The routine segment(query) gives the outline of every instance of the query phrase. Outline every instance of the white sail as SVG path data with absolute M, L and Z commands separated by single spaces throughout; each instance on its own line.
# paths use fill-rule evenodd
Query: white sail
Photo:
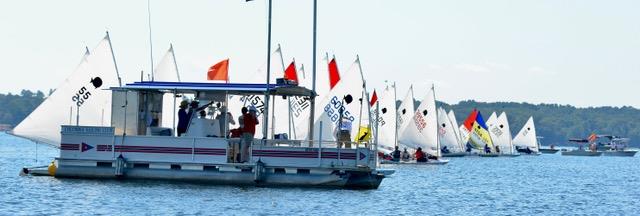
M 531 116 L 522 128 L 514 138 L 513 141 L 513 145 L 522 148 L 527 148 L 527 147 L 534 152 L 538 152 L 539 150 L 538 149 L 536 135 L 536 131 L 533 118 Z
M 72 125 L 79 124 L 85 126 L 110 126 L 111 116 L 111 91 L 107 88 L 120 86 L 119 76 L 117 72 L 111 48 L 110 41 L 107 35 L 90 53 L 84 55 L 81 62 L 73 73 L 27 117 L 13 130 L 13 134 L 37 141 L 57 146 L 60 144 L 60 133 L 61 125 Z
M 275 128 L 280 128 L 276 133 L 280 132 L 282 130 L 288 130 L 287 118 L 285 117 L 288 115 L 286 101 L 280 97 L 273 97 L 274 101 L 270 101 L 270 112 L 277 112 L 275 113 L 269 113 L 269 123 L 267 132 L 267 136 L 263 136 L 263 130 L 265 101 L 264 95 L 253 95 L 241 96 L 235 95 L 228 98 L 228 111 L 233 114 L 234 120 L 238 119 L 242 107 L 252 106 L 256 108 L 258 120 L 254 137 L 258 138 L 265 137 L 270 138 Z M 234 83 L 265 83 L 267 75 L 267 64 L 265 63 L 249 76 L 235 76 L 230 73 L 230 81 Z M 284 75 L 284 70 L 280 58 L 281 49 L 279 48 L 271 54 L 271 68 L 270 83 L 275 84 L 277 78 L 282 78 Z M 274 122 L 273 119 L 274 114 L 283 117 Z M 230 129 L 235 128 L 231 124 Z
M 404 130 L 409 123 L 410 118 L 413 116 L 413 113 L 415 110 L 414 106 L 413 89 L 411 85 L 410 87 L 397 110 L 397 120 L 398 136 L 402 135 Z
M 466 150 L 464 148 L 464 147 L 466 140 L 464 143 L 461 136 L 459 127 L 458 126 L 457 120 L 455 116 L 455 114 L 453 110 L 451 110 L 448 112 L 448 116 L 450 121 L 454 128 L 454 132 L 458 140 L 459 147 L 458 148 L 462 151 Z
M 378 116 L 378 143 L 379 147 L 389 150 L 394 150 L 396 143 L 396 114 L 395 109 L 396 103 L 393 86 L 384 89 L 383 93 L 381 95 L 378 100 L 379 110 L 380 112 Z M 372 114 L 375 119 L 376 113 L 376 109 L 375 104 L 372 108 Z
M 495 120 L 493 123 L 488 123 L 489 130 L 494 146 L 499 147 L 501 154 L 514 154 L 514 149 L 512 145 L 511 133 L 506 113 L 502 112 Z
M 155 68 L 154 73 L 154 81 L 171 82 L 180 82 L 180 78 L 175 56 L 172 44 L 169 49 Z M 163 101 L 161 121 L 161 126 L 168 128 L 175 128 L 177 125 L 177 120 L 174 118 L 177 113 L 181 99 L 175 99 L 174 93 L 167 93 L 163 95 Z
M 322 140 L 336 140 L 336 127 L 338 126 L 340 119 L 340 111 L 341 107 L 345 107 L 341 117 L 349 119 L 352 124 L 351 139 L 352 141 L 357 135 L 359 126 L 361 105 L 360 100 L 367 101 L 367 98 L 362 98 L 364 81 L 360 69 L 360 64 L 359 60 L 356 60 L 345 73 L 340 73 L 340 80 L 320 102 L 316 114 L 316 119 L 314 131 L 314 136 L 317 140 L 320 136 L 320 123 L 322 120 Z M 363 112 L 363 115 L 368 114 Z
M 414 110 L 408 124 L 399 138 L 399 142 L 414 148 L 420 147 L 426 152 L 433 155 L 439 156 L 440 152 L 438 140 L 438 129 L 437 114 L 433 89 L 432 87 L 426 94 L 415 112 Z
M 447 147 L 450 152 L 460 152 L 465 151 L 460 148 L 459 140 L 456 134 L 455 130 L 458 130 L 457 125 L 452 123 L 449 117 L 444 109 L 440 107 L 437 112 L 438 116 L 437 115 L 438 123 L 438 132 L 441 148 Z
M 497 115 L 496 112 L 492 112 L 492 113 L 488 119 L 486 120 L 486 124 L 489 128 L 496 123 L 497 119 Z

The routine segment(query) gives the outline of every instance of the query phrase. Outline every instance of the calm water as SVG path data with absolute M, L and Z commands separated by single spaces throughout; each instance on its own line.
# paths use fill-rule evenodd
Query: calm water
M 386 166 L 397 170 L 396 174 L 384 180 L 379 189 L 363 191 L 317 189 L 216 186 L 150 181 L 128 182 L 124 181 L 57 179 L 46 177 L 18 177 L 20 167 L 35 165 L 35 144 L 25 140 L 0 133 L 0 215 L 82 214 L 127 215 L 164 215 L 168 214 L 235 215 L 345 214 L 350 215 L 414 215 L 418 214 L 441 215 L 513 215 L 517 214 L 564 215 L 584 214 L 595 215 L 611 214 L 616 215 L 639 215 L 640 209 L 640 157 L 628 158 L 602 157 L 566 157 L 558 155 L 526 156 L 515 158 L 455 158 L 446 166 Z M 38 148 L 38 164 L 46 164 L 57 155 L 57 150 L 40 144 Z

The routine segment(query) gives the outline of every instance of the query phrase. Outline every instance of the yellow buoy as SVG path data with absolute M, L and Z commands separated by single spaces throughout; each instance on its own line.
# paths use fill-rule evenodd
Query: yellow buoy
M 55 164 L 55 161 L 52 161 L 48 167 L 48 174 L 51 176 L 55 176 L 55 175 L 57 168 Z

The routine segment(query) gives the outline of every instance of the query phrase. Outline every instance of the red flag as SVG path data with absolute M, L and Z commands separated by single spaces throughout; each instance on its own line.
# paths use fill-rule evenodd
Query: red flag
M 329 63 L 328 65 L 329 73 L 330 89 L 334 89 L 333 88 L 340 80 L 340 76 L 338 70 L 338 68 L 334 57 Z
M 377 94 L 374 88 L 374 91 L 372 95 L 372 97 L 370 101 L 370 106 L 372 106 L 376 103 L 378 99 Z
M 297 75 L 296 67 L 295 66 L 295 62 L 292 62 L 286 69 L 284 73 L 284 79 L 288 80 L 292 80 L 296 82 L 297 83 L 299 83 Z
M 479 112 L 475 109 L 473 109 L 473 110 L 469 115 L 467 119 L 463 123 L 465 127 L 468 131 L 471 131 L 472 128 L 474 123 L 476 120 L 478 113 Z
M 228 81 L 228 69 L 229 59 L 225 59 L 225 60 L 219 62 L 209 68 L 207 75 L 207 80 L 221 80 L 229 82 Z

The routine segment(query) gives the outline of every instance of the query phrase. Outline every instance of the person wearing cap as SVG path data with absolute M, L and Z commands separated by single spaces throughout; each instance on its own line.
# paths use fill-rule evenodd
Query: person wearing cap
M 255 130 L 256 126 L 259 122 L 257 118 L 257 111 L 255 107 L 251 106 L 248 110 L 248 113 L 246 112 L 247 108 L 245 107 L 242 108 L 242 113 L 245 113 L 242 118 L 243 122 L 242 132 L 241 153 L 241 157 L 240 155 L 241 161 L 239 162 L 243 163 L 248 162 L 249 158 L 249 147 L 252 143 L 254 138 Z
M 188 104 L 188 101 L 184 100 L 180 103 L 178 114 L 178 115 L 177 136 L 181 136 L 182 134 L 186 132 L 188 125 L 190 117 L 190 113 L 187 113 L 186 109 Z

